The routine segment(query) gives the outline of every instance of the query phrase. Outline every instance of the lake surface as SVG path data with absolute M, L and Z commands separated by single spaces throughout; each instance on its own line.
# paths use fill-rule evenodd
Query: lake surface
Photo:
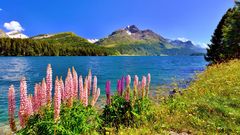
M 111 88 L 115 90 L 117 80 L 123 76 L 128 74 L 132 76 L 137 75 L 141 78 L 142 75 L 146 75 L 150 72 L 152 77 L 151 88 L 152 89 L 157 86 L 171 83 L 173 79 L 178 80 L 188 80 L 192 78 L 197 71 L 203 71 L 207 63 L 202 56 L 178 56 L 156 57 L 137 57 L 0 57 L 0 123 L 8 120 L 8 102 L 7 95 L 9 86 L 12 84 L 15 86 L 17 105 L 19 105 L 19 81 L 21 77 L 26 77 L 28 86 L 28 93 L 33 93 L 34 84 L 39 82 L 45 77 L 46 73 L 46 68 L 48 63 L 52 64 L 53 74 L 54 79 L 56 75 L 65 77 L 67 73 L 67 68 L 74 66 L 79 75 L 87 76 L 88 69 L 92 69 L 92 74 L 98 76 L 98 85 L 101 89 L 101 93 L 103 96 L 105 92 L 104 87 L 106 81 L 111 79 Z

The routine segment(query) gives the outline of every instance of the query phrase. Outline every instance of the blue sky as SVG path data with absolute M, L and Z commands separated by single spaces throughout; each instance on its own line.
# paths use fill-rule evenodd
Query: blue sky
M 72 31 L 85 38 L 101 38 L 106 36 L 114 30 L 133 24 L 137 25 L 140 29 L 151 29 L 157 33 L 165 37 L 174 39 L 176 38 L 183 37 L 191 40 L 195 42 L 208 43 L 215 28 L 222 16 L 226 11 L 229 8 L 233 7 L 233 0 L 0 0 L 0 30 L 9 31 L 4 27 L 4 23 L 8 23 L 12 21 L 17 21 L 24 29 L 23 33 L 29 36 L 45 33 L 52 33 L 68 31 Z

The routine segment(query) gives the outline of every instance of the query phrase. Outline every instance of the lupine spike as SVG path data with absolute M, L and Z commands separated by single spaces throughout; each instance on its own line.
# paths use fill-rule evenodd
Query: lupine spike
M 111 88 L 110 87 L 111 83 L 112 82 L 108 81 L 106 83 L 106 89 L 105 87 L 106 91 L 107 100 L 106 101 L 107 105 L 110 105 L 111 103 Z
M 91 105 L 94 106 L 96 103 L 100 95 L 100 89 L 99 87 L 94 95 Z
M 65 87 L 66 91 L 67 97 L 66 95 L 68 102 L 68 106 L 71 107 L 73 103 L 73 81 L 72 74 L 70 68 L 68 70 L 68 74 L 66 80 L 66 84 L 65 82 L 66 88 Z
M 92 97 L 95 97 L 95 95 L 97 91 L 97 78 L 98 77 L 94 76 L 93 84 Z
M 8 96 L 8 110 L 9 122 L 11 130 L 14 132 L 17 130 L 15 122 L 14 117 L 16 107 L 15 92 L 14 87 L 12 84 L 9 89 Z
M 73 95 L 75 99 L 78 99 L 78 76 L 76 71 L 74 67 L 72 67 L 73 77 Z
M 91 70 L 89 70 L 88 77 L 88 95 L 89 97 L 91 93 L 92 81 L 92 75 Z
M 25 127 L 26 122 L 28 118 L 27 108 L 28 104 L 27 93 L 27 86 L 25 78 L 22 78 L 20 82 L 20 106 L 18 114 L 19 118 L 20 124 L 22 127 Z
M 32 115 L 33 113 L 33 108 L 32 99 L 32 95 L 29 95 L 27 99 L 28 99 L 27 102 L 28 100 L 27 110 L 28 116 Z
M 33 111 L 36 112 L 37 112 L 41 104 L 42 103 L 38 100 L 40 99 L 39 96 L 41 94 L 39 90 L 39 84 L 35 84 L 34 90 L 33 103 Z
M 48 64 L 46 78 L 46 91 L 47 95 L 46 93 L 47 97 L 47 102 L 48 106 L 51 106 L 52 92 L 52 71 L 51 64 Z
M 62 101 L 65 101 L 64 96 L 65 98 L 65 88 L 64 83 L 62 79 L 62 77 L 60 77 L 59 86 L 60 86 L 61 98 Z
M 148 96 L 150 87 L 151 80 L 151 76 L 149 72 L 147 78 L 147 83 L 146 96 Z
M 60 113 L 61 99 L 61 95 L 60 86 L 62 84 L 60 84 L 57 76 L 55 82 L 55 86 L 54 101 L 54 117 L 55 123 L 59 118 Z
M 83 83 L 83 79 L 81 75 L 79 78 L 79 97 L 81 102 L 83 103 L 83 96 L 84 92 Z
M 124 87 L 125 83 L 124 85 L 125 81 L 125 80 L 124 75 L 121 80 L 121 96 L 124 91 Z
M 122 80 L 118 80 L 117 83 L 117 91 L 119 96 L 123 96 L 120 94 L 122 94 L 121 81 Z
M 41 85 L 41 106 L 45 106 L 47 102 L 47 95 L 46 90 L 47 92 L 46 87 L 46 83 L 45 79 L 43 79 Z
M 88 106 L 88 88 L 89 82 L 87 81 L 89 81 L 88 77 L 86 77 L 84 83 L 83 97 L 83 104 L 84 106 Z
M 138 84 L 139 80 L 137 75 L 135 75 L 134 78 L 134 89 L 133 94 L 135 99 L 137 95 L 137 93 L 138 89 L 137 91 L 138 87 Z
M 145 95 L 146 85 L 146 77 L 144 75 L 142 78 L 142 89 L 141 87 L 142 91 L 142 97 L 146 96 Z
M 130 86 L 128 87 L 130 87 L 131 80 L 131 76 L 129 75 L 127 75 L 126 80 L 126 87 Z

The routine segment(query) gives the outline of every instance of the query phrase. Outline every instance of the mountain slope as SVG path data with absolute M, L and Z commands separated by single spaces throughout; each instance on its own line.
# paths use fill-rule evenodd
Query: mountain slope
M 4 38 L 8 37 L 6 33 L 2 30 L 0 28 L 0 38 Z
M 155 56 L 174 55 L 190 55 L 196 53 L 198 53 L 198 51 L 192 49 L 184 46 L 174 45 L 171 43 L 166 39 L 150 30 L 142 30 L 138 29 L 134 24 L 123 29 L 120 29 L 115 31 L 107 37 L 99 40 L 96 44 L 106 47 L 111 48 L 113 48 L 117 50 L 123 55 L 148 55 Z

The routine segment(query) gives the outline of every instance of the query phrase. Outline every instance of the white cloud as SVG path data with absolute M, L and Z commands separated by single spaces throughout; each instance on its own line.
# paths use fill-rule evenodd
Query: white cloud
M 179 40 L 183 42 L 191 41 L 188 39 L 183 37 L 179 37 L 179 38 L 176 39 Z
M 24 31 L 24 30 L 20 24 L 20 23 L 16 21 L 12 21 L 8 23 L 4 23 L 4 26 L 7 30 L 12 31 L 21 31 L 19 32 L 23 31 Z
M 0 12 L 1 11 L 4 9 L 0 8 Z

